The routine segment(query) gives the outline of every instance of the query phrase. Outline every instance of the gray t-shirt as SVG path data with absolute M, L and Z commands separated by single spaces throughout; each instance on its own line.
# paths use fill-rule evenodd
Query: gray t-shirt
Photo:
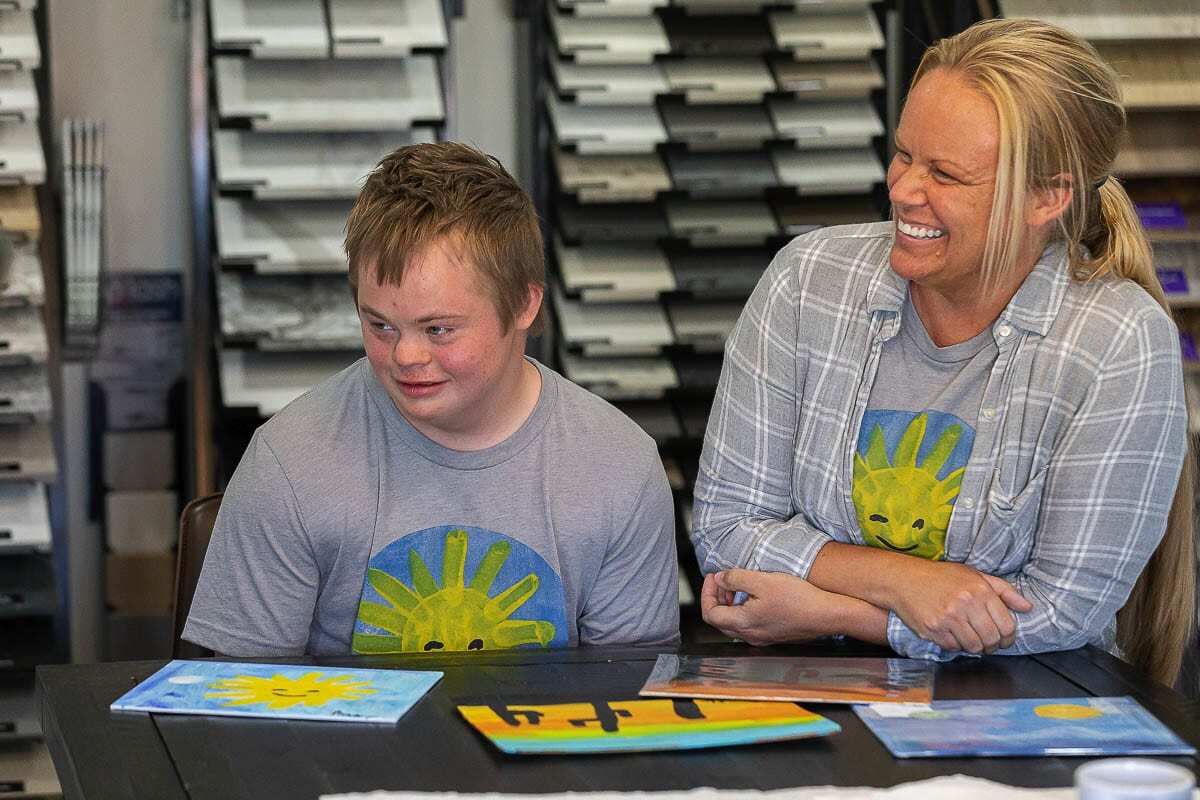
M 852 497 L 866 544 L 931 559 L 944 558 L 946 533 L 964 470 L 971 455 L 982 395 L 998 352 L 990 326 L 967 341 L 941 348 L 932 341 L 908 295 L 905 301 L 897 334 L 883 343 L 878 368 L 857 440 Z
M 187 640 L 229 655 L 325 654 L 625 643 L 668 644 L 678 640 L 677 568 L 672 497 L 654 441 L 617 409 L 538 363 L 543 385 L 537 405 L 522 427 L 504 442 L 480 451 L 455 451 L 435 443 L 406 423 L 363 358 L 296 400 L 257 430 L 226 491 L 184 633 Z

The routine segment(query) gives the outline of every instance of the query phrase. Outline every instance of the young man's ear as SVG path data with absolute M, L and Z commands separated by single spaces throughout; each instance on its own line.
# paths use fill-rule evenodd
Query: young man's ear
M 1064 172 L 1051 177 L 1042 187 L 1029 186 L 1026 221 L 1032 228 L 1040 228 L 1055 221 L 1064 214 L 1070 205 L 1074 189 L 1072 177 Z
M 544 296 L 544 286 L 538 284 L 530 283 L 528 287 L 527 302 L 525 307 L 517 316 L 515 323 L 516 328 L 523 331 L 528 330 L 532 325 L 541 307 Z

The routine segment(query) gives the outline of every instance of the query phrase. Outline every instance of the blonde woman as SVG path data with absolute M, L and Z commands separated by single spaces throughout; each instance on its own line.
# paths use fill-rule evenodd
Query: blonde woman
M 1191 484 L 1178 336 L 1153 269 L 1149 247 L 1126 192 L 1110 172 L 1125 124 L 1114 74 L 1088 44 L 1060 28 L 1028 20 L 992 20 L 933 45 L 919 66 L 898 127 L 888 179 L 893 221 L 824 229 L 795 240 L 778 254 L 747 305 L 729 342 L 699 471 L 693 541 L 707 577 L 701 603 L 707 621 L 729 634 L 757 644 L 844 634 L 890 646 L 906 656 L 945 659 L 964 653 L 1025 653 L 1097 645 L 1116 650 L 1154 677 L 1170 683 L 1176 675 L 1194 609 Z

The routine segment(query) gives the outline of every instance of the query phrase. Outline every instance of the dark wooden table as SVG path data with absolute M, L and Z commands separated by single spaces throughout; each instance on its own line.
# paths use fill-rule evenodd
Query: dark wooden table
M 528 702 L 633 698 L 652 667 L 657 651 L 632 648 L 586 648 L 574 650 L 415 655 L 377 658 L 275 659 L 276 663 L 312 663 L 330 666 L 399 667 L 443 670 L 445 678 L 395 726 L 365 725 L 108 712 L 112 701 L 163 665 L 161 661 L 41 667 L 36 673 L 45 735 L 67 798 L 105 799 L 312 798 L 325 793 L 389 789 L 531 792 L 578 790 L 662 790 L 701 787 L 769 789 L 824 784 L 885 786 L 947 774 L 961 773 L 1022 786 L 1069 786 L 1080 758 L 894 759 L 845 705 L 822 705 L 817 710 L 842 725 L 842 732 L 826 738 L 711 750 L 583 756 L 504 756 L 465 724 L 455 710 L 456 703 L 496 700 Z M 1029 657 L 966 659 L 940 666 L 934 691 L 937 699 L 1132 695 L 1184 739 L 1200 749 L 1200 706 L 1161 686 L 1143 680 L 1122 662 L 1094 649 Z M 702 654 L 855 655 L 871 652 L 853 644 L 756 649 L 735 645 L 688 646 L 683 651 Z M 1170 759 L 1197 771 L 1196 758 Z

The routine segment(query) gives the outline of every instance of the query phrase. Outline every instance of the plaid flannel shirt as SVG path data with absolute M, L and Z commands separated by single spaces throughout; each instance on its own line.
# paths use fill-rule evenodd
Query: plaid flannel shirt
M 1162 536 L 1186 448 L 1187 425 L 1178 333 L 1168 315 L 1135 282 L 1111 278 L 1080 282 L 1069 279 L 1064 245 L 1051 245 L 991 328 L 999 352 L 983 392 L 973 449 L 947 531 L 945 558 L 1006 579 L 1035 606 L 1017 615 L 1013 654 L 1074 648 L 1090 643 L 1111 648 L 1116 615 Z M 726 344 L 724 366 L 708 424 L 696 487 L 693 542 L 704 572 L 737 567 L 807 576 L 819 549 L 830 540 L 864 545 L 851 495 L 854 450 L 884 342 L 897 333 L 908 284 L 889 268 L 892 222 L 822 229 L 796 239 L 779 252 L 758 285 Z M 921 638 L 890 611 L 887 630 L 890 646 L 906 656 L 944 660 L 958 655 Z

